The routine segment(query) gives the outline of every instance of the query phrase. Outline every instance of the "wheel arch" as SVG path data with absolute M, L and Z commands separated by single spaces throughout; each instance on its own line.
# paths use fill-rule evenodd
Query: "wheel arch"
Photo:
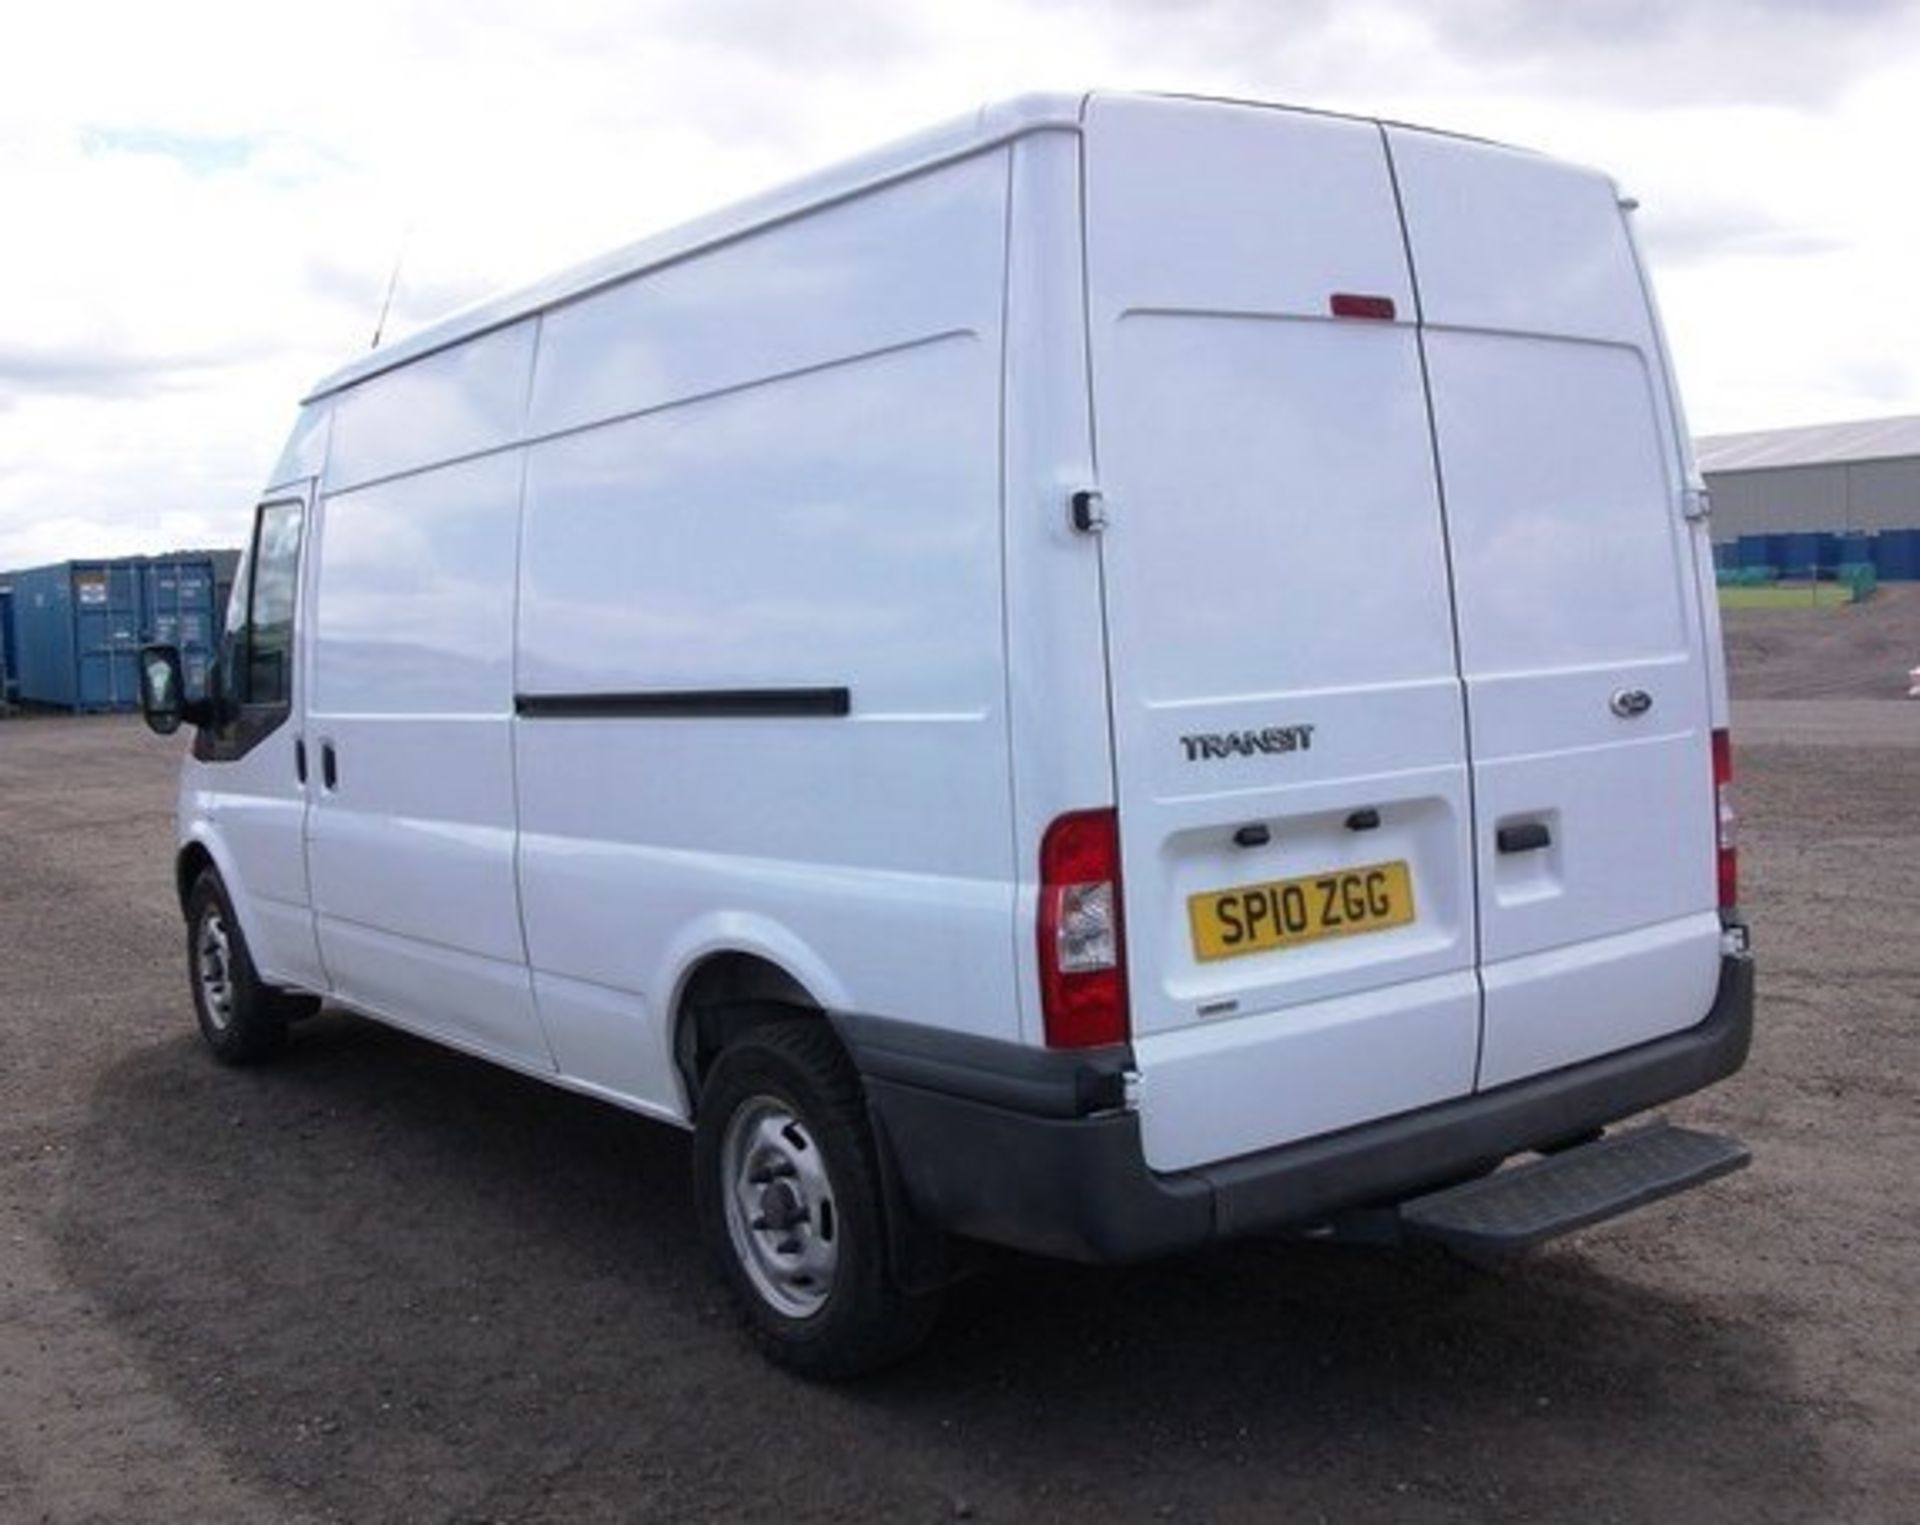
M 653 962 L 654 975 L 644 986 L 661 993 L 659 1029 L 684 1100 L 683 1118 L 693 1121 L 706 1070 L 725 1042 L 760 1022 L 850 1010 L 848 993 L 828 961 L 796 930 L 778 919 L 735 908 L 708 911 L 677 928 Z M 726 1007 L 765 1008 L 727 1012 Z
M 225 882 L 213 854 L 204 842 L 196 838 L 183 842 L 176 855 L 175 876 L 178 905 L 184 915 L 194 885 L 205 871 L 211 870 Z
M 745 1032 L 768 1023 L 802 1017 L 826 1021 L 827 1002 L 781 962 L 761 951 L 731 947 L 707 950 L 689 966 L 681 978 L 673 1002 L 672 1058 L 687 1101 L 687 1117 L 694 1117 L 705 1078 L 721 1051 Z
M 197 827 L 192 833 L 180 841 L 176 849 L 175 868 L 176 889 L 183 918 L 194 884 L 204 872 L 211 871 L 217 877 L 241 936 L 257 961 L 262 944 L 258 937 L 255 908 L 227 853 L 225 844 L 218 836 L 202 827 Z M 263 968 L 262 975 L 270 980 L 274 977 Z

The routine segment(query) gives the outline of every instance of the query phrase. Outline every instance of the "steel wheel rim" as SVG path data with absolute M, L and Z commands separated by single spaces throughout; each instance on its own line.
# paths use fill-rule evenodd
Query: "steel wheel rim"
M 230 939 L 220 911 L 210 908 L 201 919 L 195 945 L 196 976 L 208 1021 L 216 1030 L 224 1031 L 231 1025 L 234 999 L 231 965 L 232 952 Z
M 806 1318 L 818 1312 L 831 1295 L 838 1265 L 840 1217 L 824 1158 L 808 1127 L 785 1102 L 760 1094 L 740 1104 L 728 1121 L 721 1152 L 722 1187 L 728 1231 L 735 1255 L 757 1293 L 774 1309 L 790 1318 Z

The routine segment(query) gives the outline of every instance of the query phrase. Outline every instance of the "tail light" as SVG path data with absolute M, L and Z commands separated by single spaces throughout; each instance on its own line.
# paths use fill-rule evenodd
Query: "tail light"
M 1732 766 L 1730 734 L 1725 728 L 1712 731 L 1712 761 L 1716 818 L 1718 904 L 1723 909 L 1733 909 L 1737 903 L 1736 813 L 1732 797 Z
M 1046 1041 L 1053 1048 L 1077 1048 L 1124 1042 L 1128 1035 L 1117 811 L 1104 809 L 1069 813 L 1054 819 L 1043 836 L 1037 926 L 1042 1009 Z

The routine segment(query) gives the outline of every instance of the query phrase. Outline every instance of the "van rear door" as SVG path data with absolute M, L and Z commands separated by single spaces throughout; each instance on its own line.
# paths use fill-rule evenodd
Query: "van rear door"
M 1478 1083 L 1484 1089 L 1693 1025 L 1711 1006 L 1719 964 L 1708 666 L 1678 443 L 1658 339 L 1614 187 L 1604 176 L 1517 151 L 1413 130 L 1386 129 L 1420 298 L 1439 467 L 1449 532 L 1473 771 L 1486 1030 Z
M 1242 1154 L 1465 1094 L 1473 1087 L 1480 1026 L 1466 739 L 1440 510 L 1405 247 L 1382 135 L 1375 124 L 1220 103 L 1092 98 L 1085 130 L 1088 309 L 1097 466 L 1111 524 L 1102 541 L 1132 1023 L 1147 1163 L 1164 1171 Z

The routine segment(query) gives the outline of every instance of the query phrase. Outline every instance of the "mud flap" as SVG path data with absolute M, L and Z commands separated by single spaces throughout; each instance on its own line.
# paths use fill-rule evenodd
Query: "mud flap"
M 867 1113 L 874 1140 L 884 1200 L 889 1272 L 896 1286 L 911 1297 L 936 1292 L 958 1279 L 963 1257 L 957 1257 L 947 1234 L 925 1220 L 913 1207 L 905 1187 L 885 1121 L 868 1096 Z

